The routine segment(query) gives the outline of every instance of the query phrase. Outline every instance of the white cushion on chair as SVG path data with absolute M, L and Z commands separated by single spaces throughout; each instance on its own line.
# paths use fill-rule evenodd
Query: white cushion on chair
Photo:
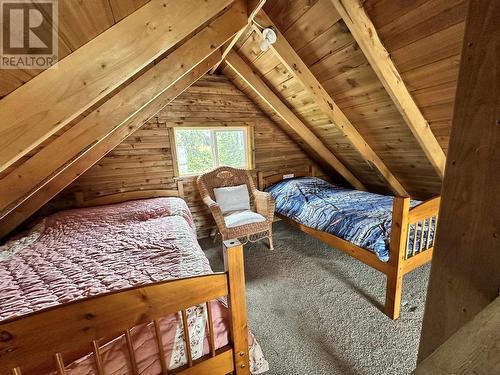
M 240 211 L 234 212 L 224 216 L 225 223 L 228 228 L 236 227 L 251 223 L 264 222 L 266 219 L 261 215 L 257 213 L 250 210 Z
M 233 211 L 242 210 L 250 210 L 250 197 L 246 183 L 241 185 L 221 188 L 214 188 L 215 199 L 219 206 L 223 214 Z

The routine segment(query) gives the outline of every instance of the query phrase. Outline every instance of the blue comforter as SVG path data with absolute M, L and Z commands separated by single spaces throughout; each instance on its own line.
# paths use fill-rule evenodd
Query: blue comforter
M 339 187 L 317 178 L 309 177 L 282 180 L 266 189 L 275 199 L 277 212 L 306 226 L 329 233 L 355 244 L 376 254 L 380 260 L 386 262 L 389 258 L 389 242 L 391 229 L 393 197 Z M 420 239 L 421 228 L 415 228 L 413 225 L 410 229 L 410 239 L 407 253 L 412 254 L 412 245 L 415 229 L 417 229 L 417 250 Z M 432 222 L 429 243 L 433 241 L 434 227 Z M 411 200 L 410 207 L 418 205 L 421 201 Z M 424 229 L 424 239 L 427 233 L 428 224 Z

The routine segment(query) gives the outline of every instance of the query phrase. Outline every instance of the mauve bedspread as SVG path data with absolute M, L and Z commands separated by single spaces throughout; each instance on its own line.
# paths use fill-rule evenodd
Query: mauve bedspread
M 0 248 L 0 321 L 63 303 L 110 291 L 159 281 L 212 273 L 207 259 L 198 244 L 193 221 L 189 209 L 183 200 L 178 198 L 156 198 L 97 207 L 64 211 L 49 216 L 27 234 L 11 240 Z M 154 336 L 154 327 L 150 324 L 136 327 L 131 331 L 138 364 L 141 374 L 157 374 L 161 372 Z M 170 368 L 176 368 L 186 363 L 181 320 L 177 315 L 170 315 L 160 320 L 167 362 Z M 187 309 L 193 358 L 198 358 L 209 351 L 206 308 L 202 305 Z M 107 374 L 130 374 L 130 368 L 125 341 L 123 336 L 103 346 L 102 353 Z M 222 301 L 212 301 L 216 342 L 218 348 L 228 344 L 228 309 Z M 254 337 L 249 333 L 251 369 L 254 374 L 266 371 L 268 366 Z M 94 374 L 93 359 L 86 357 L 69 365 L 68 374 Z
M 387 262 L 389 258 L 389 244 L 392 221 L 392 215 L 393 197 L 339 187 L 318 178 L 311 177 L 285 179 L 266 189 L 276 201 L 276 212 L 294 220 L 306 226 L 330 233 L 376 254 L 381 261 Z M 417 233 L 416 249 L 420 242 L 421 225 L 416 228 L 413 224 L 410 228 L 410 245 L 407 250 L 408 254 L 412 254 L 413 238 L 416 229 Z M 429 244 L 433 243 L 435 220 L 433 220 L 430 227 Z M 426 224 L 423 229 L 425 239 L 430 225 Z M 422 202 L 415 200 L 411 200 L 410 206 L 413 207 Z

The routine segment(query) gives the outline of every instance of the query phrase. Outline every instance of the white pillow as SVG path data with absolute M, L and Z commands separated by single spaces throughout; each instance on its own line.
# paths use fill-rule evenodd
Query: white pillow
M 224 216 L 225 223 L 228 228 L 238 227 L 243 225 L 252 223 L 263 222 L 267 219 L 259 214 L 249 210 L 244 211 L 238 211 Z
M 242 210 L 250 210 L 250 199 L 248 189 L 246 183 L 241 185 L 221 188 L 214 188 L 215 201 L 219 204 L 222 213 L 226 213 L 231 211 Z

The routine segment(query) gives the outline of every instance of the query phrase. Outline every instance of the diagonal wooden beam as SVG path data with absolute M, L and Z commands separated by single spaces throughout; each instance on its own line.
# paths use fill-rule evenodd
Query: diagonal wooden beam
M 374 26 L 359 0 L 331 0 L 337 11 L 341 16 L 375 72 L 390 96 L 430 162 L 440 177 L 444 176 L 446 157 L 442 149 L 424 117 L 410 94 L 389 54 L 383 45 Z
M 54 69 L 46 70 L 4 98 L 0 102 L 0 172 L 5 169 L 88 109 L 162 54 L 171 49 L 235 1 L 233 0 L 207 0 L 202 2 L 194 0 L 176 1 L 153 0 L 148 3 L 59 62 Z
M 105 142 L 111 133 L 120 129 L 127 136 L 135 130 L 130 127 L 130 119 L 138 115 L 142 118 L 146 114 L 150 113 L 149 105 L 191 70 L 197 64 L 215 51 L 236 32 L 246 21 L 246 13 L 242 7 L 242 1 L 238 1 L 210 24 L 118 93 L 46 146 L 0 181 L 0 218 L 2 218 L 53 179 L 57 178 L 60 173 L 87 154 L 92 154 L 96 163 L 104 154 L 94 152 L 94 148 L 101 143 Z M 216 56 L 220 57 L 220 52 Z
M 155 116 L 157 112 L 174 100 L 180 94 L 205 74 L 208 72 L 215 62 L 219 60 L 221 55 L 220 50 L 217 50 L 185 75 L 173 85 L 156 98 L 146 107 L 127 121 L 123 126 L 116 129 L 112 132 L 101 142 L 95 146 L 92 153 L 87 153 L 59 173 L 57 177 L 45 184 L 38 191 L 12 211 L 7 216 L 0 220 L 0 238 L 5 237 L 7 235 L 49 201 L 63 190 L 97 162 L 111 150 L 116 147 L 151 118 Z
M 371 167 L 376 169 L 381 177 L 385 180 L 393 192 L 401 196 L 408 196 L 407 192 L 383 162 L 368 144 L 327 92 L 278 29 L 263 10 L 258 17 L 259 23 L 263 26 L 272 26 L 276 32 L 278 37 L 276 42 L 270 46 L 272 50 L 281 62 L 305 88 L 308 93 L 312 96 L 322 111 L 337 128 L 343 136 L 347 138 L 361 156 Z M 255 31 L 260 32 L 260 30 L 254 25 Z
M 274 93 L 263 81 L 243 60 L 236 52 L 231 51 L 227 56 L 225 61 L 230 68 L 281 118 L 332 168 L 345 178 L 351 185 L 360 190 L 366 190 L 365 186 L 349 171 L 321 141 Z
M 222 59 L 211 69 L 210 74 L 213 74 L 235 45 L 248 28 L 248 26 L 252 24 L 253 20 L 256 15 L 263 7 L 267 0 L 248 0 L 247 5 L 247 9 L 249 13 L 248 19 L 248 23 L 235 35 L 231 41 L 227 43 L 223 48 Z

